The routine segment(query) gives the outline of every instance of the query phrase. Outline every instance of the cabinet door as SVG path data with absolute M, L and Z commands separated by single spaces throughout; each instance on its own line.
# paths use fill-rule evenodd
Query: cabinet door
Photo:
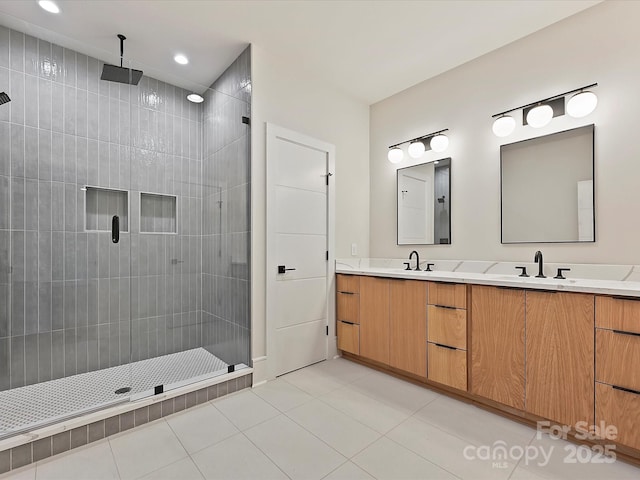
M 524 290 L 479 286 L 474 285 L 472 289 L 471 302 L 471 392 L 498 402 L 521 410 L 525 409 L 525 295 Z
M 423 281 L 395 280 L 390 280 L 390 332 L 389 341 L 391 366 L 426 378 L 427 374 L 427 328 L 426 323 L 427 283 Z
M 360 299 L 358 294 L 343 292 L 337 292 L 337 320 L 353 323 L 360 323 L 359 319 L 360 317 L 359 308 Z
M 428 299 L 428 304 L 435 305 L 445 306 L 463 309 L 466 309 L 466 302 L 467 288 L 466 284 L 441 283 L 439 282 L 429 282 Z
M 535 292 L 527 291 L 526 299 L 526 411 L 572 427 L 578 422 L 585 421 L 593 425 L 594 407 L 594 295 L 569 293 Z
M 337 321 L 337 345 L 339 350 L 359 355 L 359 325 L 347 322 Z
M 375 277 L 361 277 L 360 284 L 360 356 L 389 365 L 389 280 Z
M 596 419 L 597 425 L 615 426 L 617 430 L 616 442 L 640 450 L 640 431 L 637 426 L 637 420 L 640 415 L 640 392 L 630 391 L 616 387 L 599 383 L 596 383 Z
M 462 309 L 457 309 L 432 305 L 428 305 L 427 309 L 428 327 L 428 333 L 427 338 L 429 342 L 442 344 L 463 350 L 467 350 L 467 311 Z
M 467 391 L 467 352 L 442 345 L 428 343 L 428 378 L 433 381 L 444 384 L 463 391 Z

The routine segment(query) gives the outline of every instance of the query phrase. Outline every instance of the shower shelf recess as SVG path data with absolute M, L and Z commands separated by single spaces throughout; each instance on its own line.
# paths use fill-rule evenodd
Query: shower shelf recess
M 85 231 L 111 231 L 112 219 L 114 215 L 118 215 L 120 220 L 120 232 L 128 232 L 129 226 L 129 206 L 128 191 L 105 188 L 99 187 L 85 186 Z
M 172 195 L 166 195 L 142 192 L 140 194 L 140 233 L 165 234 L 177 234 L 177 197 Z

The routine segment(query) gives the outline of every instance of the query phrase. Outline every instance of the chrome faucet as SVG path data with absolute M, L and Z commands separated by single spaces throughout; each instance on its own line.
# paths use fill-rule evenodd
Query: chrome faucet
M 538 263 L 539 269 L 538 275 L 536 275 L 536 278 L 546 278 L 546 277 L 543 272 L 543 255 L 541 251 L 536 251 L 534 258 L 534 262 Z
M 414 254 L 415 254 L 416 258 L 416 266 L 415 270 L 418 271 L 420 271 L 420 264 L 419 255 L 417 251 L 415 250 L 411 252 L 409 256 L 409 261 L 411 261 Z

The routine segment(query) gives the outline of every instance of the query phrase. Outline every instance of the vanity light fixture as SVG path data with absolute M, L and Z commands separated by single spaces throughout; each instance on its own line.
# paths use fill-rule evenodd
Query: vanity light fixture
M 430 142 L 430 146 L 433 151 L 439 153 L 445 151 L 448 147 L 449 143 L 449 139 L 446 135 L 442 134 L 437 134 L 431 138 Z
M 567 104 L 567 112 L 571 117 L 578 118 L 585 117 L 595 110 L 597 103 L 597 97 L 592 91 L 581 91 L 570 98 Z
M 596 83 L 575 89 L 522 106 L 510 109 L 492 116 L 495 120 L 492 127 L 494 134 L 499 137 L 505 137 L 511 134 L 515 129 L 516 123 L 514 118 L 509 113 L 522 110 L 523 125 L 529 125 L 534 128 L 540 128 L 549 124 L 554 116 L 565 115 L 565 100 L 567 95 L 574 94 L 566 103 L 566 113 L 575 118 L 581 118 L 593 112 L 597 105 L 597 97 L 590 89 L 599 85 Z
M 534 128 L 541 128 L 549 124 L 553 117 L 554 112 L 552 107 L 547 104 L 540 104 L 529 110 L 526 116 L 526 120 L 529 125 Z
M 499 137 L 505 137 L 511 134 L 514 130 L 516 125 L 516 121 L 512 116 L 508 115 L 504 115 L 499 117 L 494 121 L 492 129 L 494 134 Z
M 404 154 L 402 150 L 398 147 L 390 147 L 388 154 L 388 159 L 391 163 L 395 164 L 399 163 L 403 160 Z
M 421 157 L 425 153 L 426 149 L 425 144 L 420 140 L 415 140 L 410 143 L 408 149 L 408 153 L 410 157 L 416 159 Z
M 409 145 L 407 150 L 410 157 L 415 159 L 419 158 L 428 150 L 432 150 L 435 152 L 441 152 L 447 149 L 449 144 L 449 138 L 443 133 L 449 130 L 444 129 L 432 133 L 396 144 L 389 147 L 388 156 L 388 160 L 392 163 L 396 164 L 402 161 L 404 157 L 404 153 L 401 147 L 404 144 L 408 143 Z

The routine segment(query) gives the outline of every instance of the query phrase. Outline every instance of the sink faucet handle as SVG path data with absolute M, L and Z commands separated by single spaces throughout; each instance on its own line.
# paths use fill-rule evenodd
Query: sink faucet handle
M 431 267 L 436 265 L 433 263 L 427 263 L 426 269 L 423 271 L 430 271 L 428 272 L 432 271 Z
M 403 270 L 411 270 L 410 266 L 410 262 L 404 262 L 404 264 L 406 268 Z
M 571 271 L 571 269 L 569 268 L 558 268 L 557 271 L 557 275 L 553 278 L 558 279 L 565 279 L 567 278 L 563 276 L 563 272 L 566 271 Z
M 520 275 L 517 276 L 521 277 L 529 277 L 529 275 L 527 273 L 527 267 L 525 266 L 517 266 L 514 268 L 518 269 L 522 270 L 521 271 Z

